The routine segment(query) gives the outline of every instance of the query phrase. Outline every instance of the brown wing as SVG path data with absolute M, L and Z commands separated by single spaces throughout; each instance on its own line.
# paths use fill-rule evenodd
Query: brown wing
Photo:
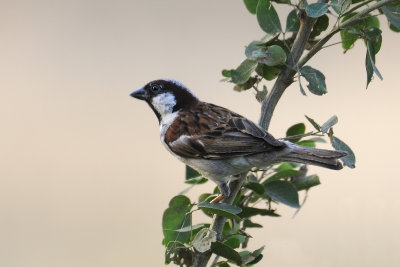
M 180 114 L 165 134 L 165 141 L 173 152 L 181 156 L 193 158 L 218 159 L 231 158 L 229 157 L 255 154 L 263 152 L 281 150 L 286 146 L 284 142 L 279 141 L 267 132 L 249 120 L 225 108 L 202 102 L 197 106 L 190 110 L 186 110 Z

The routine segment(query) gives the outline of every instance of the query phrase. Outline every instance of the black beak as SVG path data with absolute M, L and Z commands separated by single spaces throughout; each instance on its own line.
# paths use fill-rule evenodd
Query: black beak
M 141 88 L 131 93 L 130 96 L 131 96 L 138 99 L 142 100 L 146 100 L 148 97 L 147 91 L 143 88 Z

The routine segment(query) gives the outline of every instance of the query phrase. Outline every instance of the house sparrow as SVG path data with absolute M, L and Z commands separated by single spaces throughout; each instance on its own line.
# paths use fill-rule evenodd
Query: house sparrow
M 201 101 L 185 86 L 179 82 L 171 79 L 153 80 L 141 88 L 131 93 L 132 97 L 146 101 L 157 116 L 160 126 L 160 138 L 167 150 L 180 160 L 217 184 L 223 197 L 227 197 L 231 194 L 227 182 L 229 177 L 249 170 L 254 167 L 261 168 L 275 163 L 286 162 L 294 162 L 315 165 L 331 169 L 340 170 L 342 166 L 338 159 L 346 155 L 346 152 L 312 148 L 297 145 L 287 141 L 277 139 L 253 122 L 242 116 L 225 108 Z

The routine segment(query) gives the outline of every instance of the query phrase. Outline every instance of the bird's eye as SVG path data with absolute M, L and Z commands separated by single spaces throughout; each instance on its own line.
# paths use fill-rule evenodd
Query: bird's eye
M 161 90 L 161 86 L 158 84 L 152 84 L 150 88 L 153 93 L 155 93 Z

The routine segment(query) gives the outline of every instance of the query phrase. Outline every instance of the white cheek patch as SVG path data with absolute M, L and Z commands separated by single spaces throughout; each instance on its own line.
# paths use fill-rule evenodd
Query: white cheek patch
M 161 116 L 161 117 L 165 117 L 167 115 L 171 114 L 173 111 L 173 109 L 176 104 L 176 100 L 173 94 L 169 93 L 163 93 L 154 97 L 151 101 L 154 108 L 158 111 Z

